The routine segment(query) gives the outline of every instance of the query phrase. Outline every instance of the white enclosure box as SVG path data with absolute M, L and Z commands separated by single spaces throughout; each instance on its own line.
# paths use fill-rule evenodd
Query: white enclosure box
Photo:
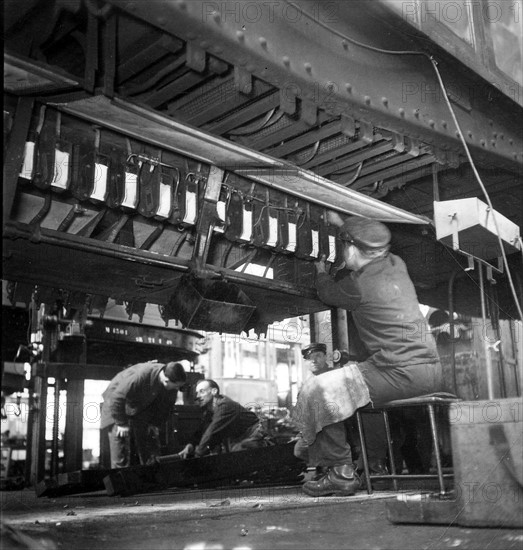
M 495 210 L 491 210 L 488 205 L 476 198 L 468 198 L 455 200 L 434 202 L 434 218 L 437 239 L 454 249 L 458 249 L 477 258 L 489 260 L 502 256 L 497 235 L 498 231 L 506 253 L 509 254 L 521 250 L 520 230 L 518 226 Z

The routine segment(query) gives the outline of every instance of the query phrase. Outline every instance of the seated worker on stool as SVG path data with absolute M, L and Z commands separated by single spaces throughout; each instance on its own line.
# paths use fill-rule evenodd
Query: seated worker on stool
M 302 349 L 301 352 L 304 359 L 309 362 L 309 369 L 312 375 L 318 376 L 336 367 L 328 363 L 327 356 L 327 346 L 323 343 L 312 343 Z M 327 472 L 329 464 L 322 463 L 322 457 L 316 457 L 313 451 L 309 452 L 309 447 L 301 434 L 295 444 L 294 453 L 296 457 L 313 466 L 316 468 L 316 474 L 314 480 L 321 478 Z M 342 423 L 338 423 L 330 428 L 331 439 L 335 442 L 338 438 L 345 440 L 346 436 L 345 429 Z M 341 462 L 345 461 L 347 453 L 344 445 L 341 445 Z M 349 461 L 350 459 L 350 450 L 349 452 Z
M 403 260 L 389 252 L 390 232 L 382 222 L 352 216 L 344 222 L 340 219 L 334 222 L 339 226 L 338 239 L 342 241 L 345 267 L 349 272 L 344 277 L 334 279 L 327 272 L 324 255 L 316 264 L 318 297 L 326 304 L 351 311 L 356 328 L 368 354 L 365 361 L 314 377 L 318 384 L 303 395 L 300 413 L 314 409 L 318 418 L 315 425 L 309 425 L 308 442 L 309 450 L 314 442 L 314 428 L 321 439 L 321 462 L 334 464 L 321 480 L 305 482 L 303 491 L 312 496 L 335 494 L 353 494 L 360 484 L 349 459 L 350 445 L 346 441 L 345 458 L 339 446 L 344 442 L 330 437 L 330 426 L 350 417 L 356 409 L 362 407 L 366 398 L 376 406 L 391 400 L 408 398 L 443 390 L 441 367 L 434 340 L 421 311 L 415 290 Z M 370 461 L 383 461 L 386 455 L 386 436 L 381 415 L 363 415 Z M 338 371 L 346 371 L 345 379 L 332 377 Z M 320 413 L 331 405 L 331 415 Z M 335 389 L 339 395 L 335 401 L 331 394 Z M 358 394 L 350 395 L 350 388 Z M 327 382 L 324 377 L 334 378 Z M 334 389 L 331 384 L 340 384 Z
M 139 456 L 140 464 L 145 465 L 153 464 L 160 453 L 159 428 L 167 419 L 171 409 L 176 401 L 177 393 L 186 382 L 186 374 L 182 364 L 172 362 L 167 364 L 148 362 L 134 365 L 117 374 L 112 380 L 103 394 L 103 402 L 101 418 L 101 429 L 108 430 L 111 459 L 111 468 L 122 468 L 130 466 L 130 437 L 132 436 Z
M 178 454 L 185 459 L 191 456 L 201 457 L 207 454 L 220 452 L 224 446 L 225 452 L 234 452 L 253 448 L 264 447 L 271 444 L 256 414 L 248 410 L 236 402 L 221 394 L 219 386 L 214 380 L 206 379 L 198 382 L 196 389 L 196 399 L 199 405 L 203 410 L 203 421 L 201 431 L 202 435 L 198 442 L 190 443 Z

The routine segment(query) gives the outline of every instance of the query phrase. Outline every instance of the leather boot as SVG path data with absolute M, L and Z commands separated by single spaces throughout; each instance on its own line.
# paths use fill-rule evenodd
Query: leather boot
M 310 480 L 303 485 L 303 492 L 308 495 L 314 497 L 331 495 L 348 496 L 355 494 L 356 490 L 360 488 L 360 481 L 352 465 L 345 464 L 329 468 L 328 472 L 317 481 Z
M 385 461 L 378 459 L 371 460 L 369 462 L 369 469 L 371 477 L 374 476 L 381 476 L 390 475 Z M 376 480 L 376 479 L 372 481 L 373 486 L 378 489 L 385 490 L 392 488 L 393 486 L 392 480 L 388 479 Z M 366 478 L 365 473 L 363 467 L 358 467 L 357 472 L 361 480 L 362 486 L 366 485 Z
M 313 477 L 312 476 L 311 481 L 318 481 L 328 473 L 328 468 L 326 467 L 320 466 L 316 466 L 315 473 Z

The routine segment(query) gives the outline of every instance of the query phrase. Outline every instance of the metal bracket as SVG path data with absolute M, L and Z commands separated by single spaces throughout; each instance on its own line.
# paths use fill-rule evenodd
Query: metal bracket
M 216 206 L 218 202 L 225 171 L 211 164 L 210 170 L 205 189 L 203 205 L 197 228 L 197 242 L 194 249 L 195 257 L 201 259 L 201 264 L 205 265 L 211 238 L 215 225 L 218 220 L 218 215 L 216 210 Z
M 487 349 L 491 349 L 497 352 L 500 352 L 499 346 L 501 342 L 501 340 L 497 340 L 495 343 L 491 344 L 487 344 Z
M 296 106 L 297 100 L 295 91 L 290 87 L 284 87 L 280 89 L 279 97 L 280 99 L 280 107 L 285 114 L 293 115 L 296 111 Z
M 364 142 L 368 143 L 372 143 L 374 140 L 374 127 L 372 123 L 368 121 L 362 119 L 360 122 L 360 137 Z
M 318 116 L 318 111 L 317 106 L 313 101 L 302 100 L 301 105 L 301 117 L 304 122 L 309 125 L 312 126 L 316 125 Z
M 250 94 L 252 91 L 252 87 L 253 83 L 252 74 L 240 67 L 236 66 L 234 68 L 234 79 L 235 85 L 240 92 L 246 95 Z
M 354 118 L 348 115 L 342 113 L 341 118 L 341 132 L 345 135 L 351 138 L 355 136 L 356 132 L 356 124 Z
M 197 46 L 191 42 L 187 42 L 186 52 L 187 63 L 186 61 L 187 66 L 195 71 L 199 72 L 203 72 L 206 67 L 206 54 L 205 50 Z

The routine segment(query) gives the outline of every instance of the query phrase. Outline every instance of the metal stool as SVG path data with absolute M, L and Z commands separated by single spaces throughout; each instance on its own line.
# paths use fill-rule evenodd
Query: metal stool
M 372 486 L 371 479 L 393 479 L 394 491 L 398 490 L 398 479 L 438 479 L 440 495 L 446 495 L 444 478 L 453 476 L 443 474 L 442 462 L 439 448 L 438 429 L 435 413 L 435 406 L 447 406 L 461 400 L 453 394 L 441 392 L 405 399 L 394 400 L 381 404 L 380 406 L 360 409 L 356 412 L 356 416 L 361 444 L 361 451 L 368 495 L 372 493 Z M 426 407 L 428 410 L 431 429 L 432 442 L 435 456 L 437 474 L 398 474 L 395 467 L 388 413 L 388 410 L 406 407 Z M 361 416 L 366 411 L 371 412 L 381 412 L 384 421 L 391 467 L 391 475 L 371 475 L 368 460 L 365 438 Z

